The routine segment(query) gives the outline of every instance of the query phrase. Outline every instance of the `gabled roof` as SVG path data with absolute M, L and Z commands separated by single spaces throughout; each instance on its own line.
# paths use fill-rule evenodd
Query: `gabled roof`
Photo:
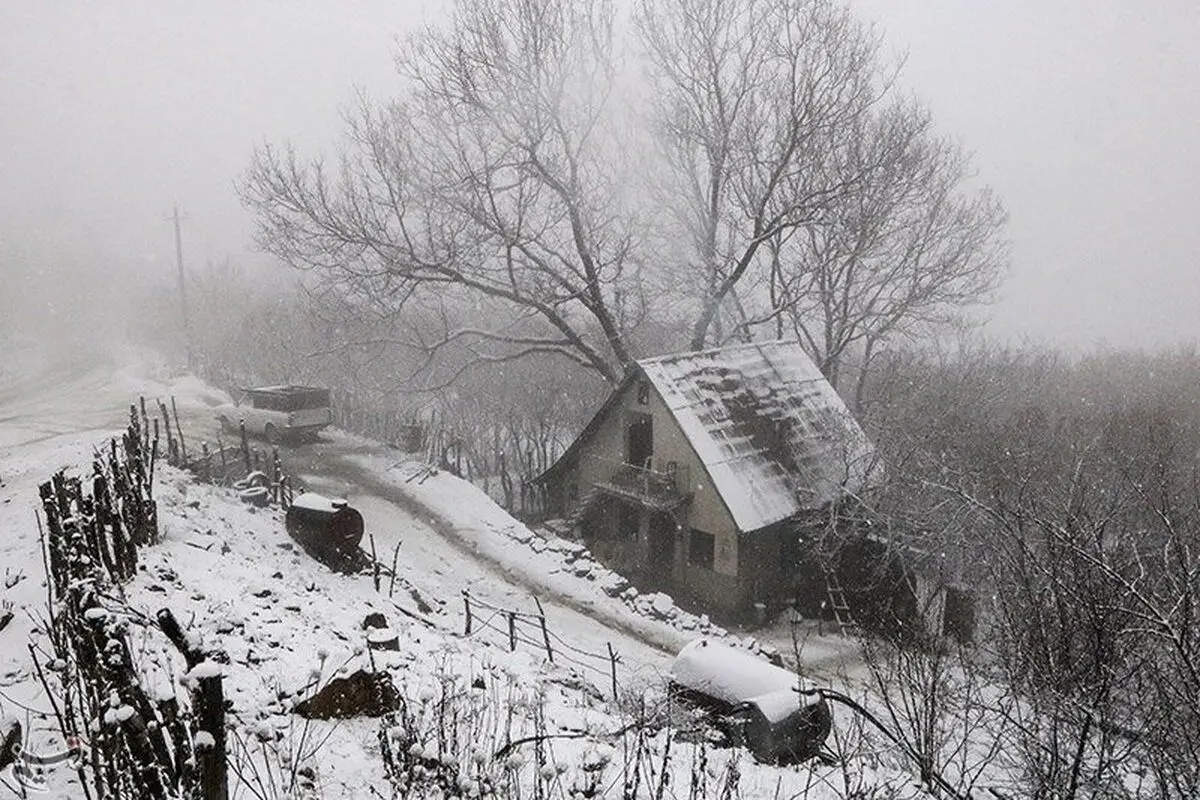
M 623 394 L 640 374 L 636 368 L 629 368 L 620 382 L 611 392 L 606 400 L 558 459 L 540 474 L 532 479 L 532 484 L 543 484 L 563 469 L 575 464 L 577 453 L 582 447 L 599 429 L 614 406 L 618 404 Z
M 775 524 L 801 511 L 819 508 L 847 491 L 859 492 L 876 471 L 874 448 L 831 385 L 796 342 L 778 341 L 714 349 L 642 360 L 638 364 L 678 422 L 740 530 L 753 531 Z
M 882 472 L 873 447 L 832 386 L 795 341 L 776 341 L 720 348 L 639 360 L 561 457 L 534 481 L 543 482 L 574 461 L 577 452 L 594 434 L 637 377 L 646 376 L 685 435 L 740 531 L 760 530 L 803 511 L 820 508 L 845 492 L 859 492 Z

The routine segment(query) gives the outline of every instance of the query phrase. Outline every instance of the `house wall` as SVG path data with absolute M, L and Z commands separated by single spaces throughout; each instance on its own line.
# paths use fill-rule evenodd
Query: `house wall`
M 677 579 L 680 596 L 711 609 L 731 613 L 747 612 L 755 603 L 763 603 L 772 610 L 791 602 L 791 572 L 783 568 L 782 548 L 783 526 L 774 526 L 765 530 L 737 534 L 738 572 L 732 576 L 686 564 L 686 551 L 681 560 L 683 568 Z
M 606 480 L 625 460 L 626 430 L 634 415 L 649 413 L 653 419 L 653 470 L 665 472 L 672 460 L 691 485 L 692 500 L 678 511 L 681 526 L 675 533 L 672 574 L 653 576 L 668 592 L 704 607 L 731 612 L 743 606 L 747 593 L 739 576 L 739 539 L 733 520 L 697 456 L 660 396 L 650 384 L 646 403 L 638 403 L 638 381 L 633 381 L 612 406 L 591 437 L 580 448 L 573 467 L 566 468 L 549 491 L 557 513 L 567 515 L 591 485 Z M 632 577 L 647 564 L 649 511 L 642 511 L 635 531 L 621 529 L 630 526 L 627 517 L 623 522 L 619 501 L 602 495 L 581 523 L 595 557 Z M 691 527 L 714 535 L 713 569 L 687 563 Z M 569 497 L 574 486 L 575 500 Z
M 636 577 L 647 563 L 648 543 L 643 519 L 638 519 L 632 531 L 624 529 L 619 501 L 602 496 L 591 508 L 582 522 L 582 528 L 587 532 L 589 549 L 594 557 L 612 569 L 625 576 Z
M 687 564 L 685 551 L 684 558 L 676 560 L 680 567 L 675 582 L 675 598 L 700 608 L 729 613 L 739 612 L 743 605 L 739 577 Z
M 649 408 L 654 418 L 654 469 L 665 471 L 669 462 L 674 461 L 682 468 L 686 467 L 693 494 L 691 502 L 685 509 L 684 530 L 677 545 L 677 561 L 683 565 L 687 573 L 701 573 L 695 577 L 701 580 L 715 573 L 722 576 L 735 577 L 738 573 L 738 537 L 733 519 L 687 439 L 658 393 L 651 387 L 648 405 L 636 406 L 636 383 L 623 402 L 633 401 L 632 410 Z M 715 538 L 713 570 L 690 567 L 686 562 L 688 528 L 694 528 L 713 534 Z
M 771 609 L 791 601 L 792 589 L 791 585 L 792 571 L 785 568 L 785 556 L 782 537 L 789 534 L 789 526 L 785 523 L 762 530 L 741 534 L 739 543 L 740 571 L 739 593 L 743 607 L 755 603 L 764 603 Z
M 650 387 L 648 403 L 638 403 L 636 381 L 630 385 L 588 442 L 581 447 L 575 469 L 566 471 L 563 484 L 575 482 L 580 497 L 588 487 L 604 480 L 623 463 L 625 454 L 625 431 L 632 417 L 638 413 L 649 413 L 653 419 L 653 469 L 666 472 L 669 462 L 673 461 L 687 474 L 693 494 L 691 502 L 684 509 L 685 527 L 694 527 L 713 534 L 715 538 L 714 570 L 706 571 L 734 577 L 737 573 L 737 539 L 733 521 L 697 457 L 659 395 Z M 686 561 L 686 537 L 677 542 L 677 561 Z

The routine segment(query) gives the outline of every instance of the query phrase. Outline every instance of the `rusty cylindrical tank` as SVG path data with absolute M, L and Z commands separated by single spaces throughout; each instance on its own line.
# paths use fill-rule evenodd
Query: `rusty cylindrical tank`
M 288 533 L 314 555 L 345 559 L 350 559 L 356 551 L 363 536 L 364 526 L 362 515 L 343 500 L 329 498 L 315 493 L 308 492 L 296 496 L 287 512 L 285 522 Z

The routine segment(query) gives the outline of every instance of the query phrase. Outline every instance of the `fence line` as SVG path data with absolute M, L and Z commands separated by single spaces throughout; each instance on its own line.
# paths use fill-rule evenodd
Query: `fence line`
M 207 441 L 202 441 L 200 454 L 189 458 L 187 447 L 174 397 L 172 395 L 169 408 L 161 400 L 157 402 L 167 436 L 167 460 L 169 464 L 186 470 L 203 482 L 234 487 L 244 501 L 260 505 L 274 504 L 286 509 L 290 506 L 295 493 L 295 481 L 285 472 L 278 448 L 273 446 L 268 454 L 250 445 L 244 422 L 239 423 L 238 442 L 226 444 L 218 432 L 215 450 L 210 448 Z M 148 420 L 153 422 L 155 443 L 159 433 L 159 418 L 147 418 L 145 397 L 140 397 L 139 402 L 142 425 L 142 437 L 148 442 L 149 431 Z M 131 417 L 137 418 L 137 408 L 131 405 Z
M 106 452 L 95 450 L 90 479 L 77 477 L 60 470 L 39 487 L 41 511 L 37 519 L 47 581 L 47 643 L 28 644 L 36 675 L 50 700 L 62 734 L 69 743 L 85 732 L 91 743 L 88 763 L 79 762 L 75 768 L 85 796 L 166 798 L 184 795 L 212 800 L 228 797 L 224 752 L 224 704 L 220 673 L 201 676 L 188 704 L 177 696 L 157 697 L 144 686 L 135 661 L 136 652 L 120 587 L 136 575 L 139 550 L 158 541 L 157 505 L 153 495 L 153 470 L 159 442 L 158 418 L 153 419 L 154 439 L 143 400 L 140 408 L 130 406 L 130 423 L 120 442 L 112 438 Z M 152 622 L 184 656 L 189 670 L 218 654 L 195 649 L 169 610 L 163 607 Z M 159 403 L 168 437 L 167 457 L 185 461 L 186 444 L 170 430 L 170 418 Z M 200 746 L 188 723 L 211 734 L 211 747 Z
M 491 495 L 497 495 L 504 509 L 529 517 L 537 517 L 545 511 L 545 492 L 531 483 L 531 478 L 544 472 L 565 448 L 570 438 L 561 431 L 544 427 L 528 428 L 505 419 L 494 419 L 483 427 L 430 402 L 423 410 L 386 405 L 359 396 L 352 391 L 340 388 L 333 390 L 334 423 L 347 430 L 384 441 L 421 456 L 426 462 L 469 481 L 478 483 Z
M 552 663 L 564 663 L 595 672 L 610 680 L 612 698 L 616 699 L 618 693 L 617 666 L 623 662 L 610 643 L 606 644 L 607 654 L 594 653 L 570 643 L 549 629 L 540 601 L 535 597 L 539 610 L 537 614 L 497 606 L 474 596 L 465 588 L 462 592 L 464 603 L 464 638 L 470 638 L 483 631 L 492 631 L 503 637 L 511 651 L 516 651 L 518 642 L 545 653 L 546 659 Z M 540 638 L 518 627 L 519 621 L 536 628 Z M 492 612 L 488 617 L 482 618 L 475 613 L 476 608 Z M 494 622 L 501 617 L 508 623 L 502 627 Z M 582 658 L 589 658 L 601 663 L 589 663 Z
M 468 597 L 470 603 L 486 609 L 514 615 L 518 618 L 533 620 L 544 619 L 544 614 L 540 613 L 524 612 L 495 605 L 469 594 L 469 590 L 463 590 L 464 596 Z

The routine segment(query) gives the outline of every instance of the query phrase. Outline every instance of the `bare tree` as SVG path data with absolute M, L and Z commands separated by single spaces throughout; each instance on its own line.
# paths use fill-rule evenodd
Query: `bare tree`
M 694 349 L 722 336 L 713 330 L 723 307 L 751 293 L 762 280 L 762 245 L 817 221 L 823 208 L 865 176 L 831 169 L 833 155 L 842 139 L 856 130 L 887 90 L 888 79 L 879 68 L 878 40 L 840 4 L 823 0 L 642 0 L 638 26 L 651 63 L 656 131 L 669 178 L 667 203 L 694 256 L 684 263 L 684 280 L 698 301 L 690 336 Z
M 982 645 L 997 682 L 1016 700 L 1003 709 L 1004 758 L 1019 777 L 1021 796 L 1191 796 L 1199 776 L 1200 651 L 1197 647 L 1200 509 L 1194 454 L 1200 450 L 1200 422 L 1192 396 L 1198 364 L 1194 352 L 1147 358 L 1139 368 L 1125 355 L 1073 363 L 994 352 L 973 355 L 957 369 L 919 376 L 930 422 L 954 432 L 954 436 L 918 435 L 931 451 L 903 462 L 910 500 L 926 529 L 956 531 L 954 545 L 971 555 L 971 583 L 980 590 Z M 961 403 L 956 409 L 939 402 L 936 384 L 949 382 Z
M 615 381 L 631 359 L 614 309 L 619 289 L 627 282 L 626 297 L 637 297 L 636 270 L 630 269 L 634 240 L 622 215 L 606 122 L 613 59 L 612 4 L 546 0 L 463 0 L 447 29 L 429 28 L 411 38 L 396 59 L 408 86 L 407 99 L 376 108 L 364 100 L 350 117 L 350 147 L 334 176 L 319 161 L 303 165 L 293 152 L 268 147 L 258 152 L 243 186 L 244 200 L 258 213 L 260 245 L 297 267 L 315 270 L 320 278 L 366 303 L 471 308 L 493 300 L 507 309 L 500 318 L 447 328 L 434 343 L 488 342 L 505 354 L 556 353 Z
M 837 168 L 859 177 L 823 206 L 819 220 L 800 230 L 778 235 L 769 242 L 771 269 L 769 318 L 775 318 L 777 331 L 795 334 L 809 349 L 828 378 L 839 386 L 845 359 L 853 355 L 859 362 L 852 395 L 855 407 L 862 407 L 866 375 L 881 346 L 898 335 L 912 334 L 957 321 L 965 307 L 988 301 L 1007 267 L 1007 246 L 1002 234 L 1007 214 L 990 190 L 967 191 L 970 176 L 968 158 L 956 144 L 933 135 L 930 114 L 911 102 L 900 102 L 869 118 L 838 149 Z
M 612 4 L 562 0 L 460 0 L 449 26 L 426 29 L 403 45 L 396 62 L 404 82 L 400 99 L 377 105 L 363 98 L 349 117 L 348 145 L 336 169 L 269 146 L 257 152 L 242 187 L 243 200 L 256 212 L 260 246 L 310 274 L 313 287 L 387 319 L 416 320 L 399 342 L 421 353 L 464 355 L 474 365 L 540 354 L 561 357 L 614 383 L 641 351 L 687 343 L 696 349 L 735 335 L 752 337 L 757 323 L 777 319 L 803 334 L 816 308 L 843 314 L 822 358 L 860 341 L 872 342 L 960 301 L 969 302 L 992 282 L 954 279 L 970 271 L 996 234 L 957 199 L 966 161 L 955 149 L 929 139 L 927 114 L 889 100 L 894 71 L 881 66 L 878 37 L 835 0 L 641 0 L 632 22 L 643 46 L 632 66 L 645 66 L 649 82 L 634 84 L 626 64 Z M 869 263 L 875 282 L 852 281 L 857 293 L 894 293 L 905 280 L 918 283 L 907 302 L 864 301 L 840 310 L 815 295 L 819 270 L 864 273 Z M 851 211 L 856 205 L 875 214 L 867 224 Z M 800 251 L 801 240 L 825 244 Z

